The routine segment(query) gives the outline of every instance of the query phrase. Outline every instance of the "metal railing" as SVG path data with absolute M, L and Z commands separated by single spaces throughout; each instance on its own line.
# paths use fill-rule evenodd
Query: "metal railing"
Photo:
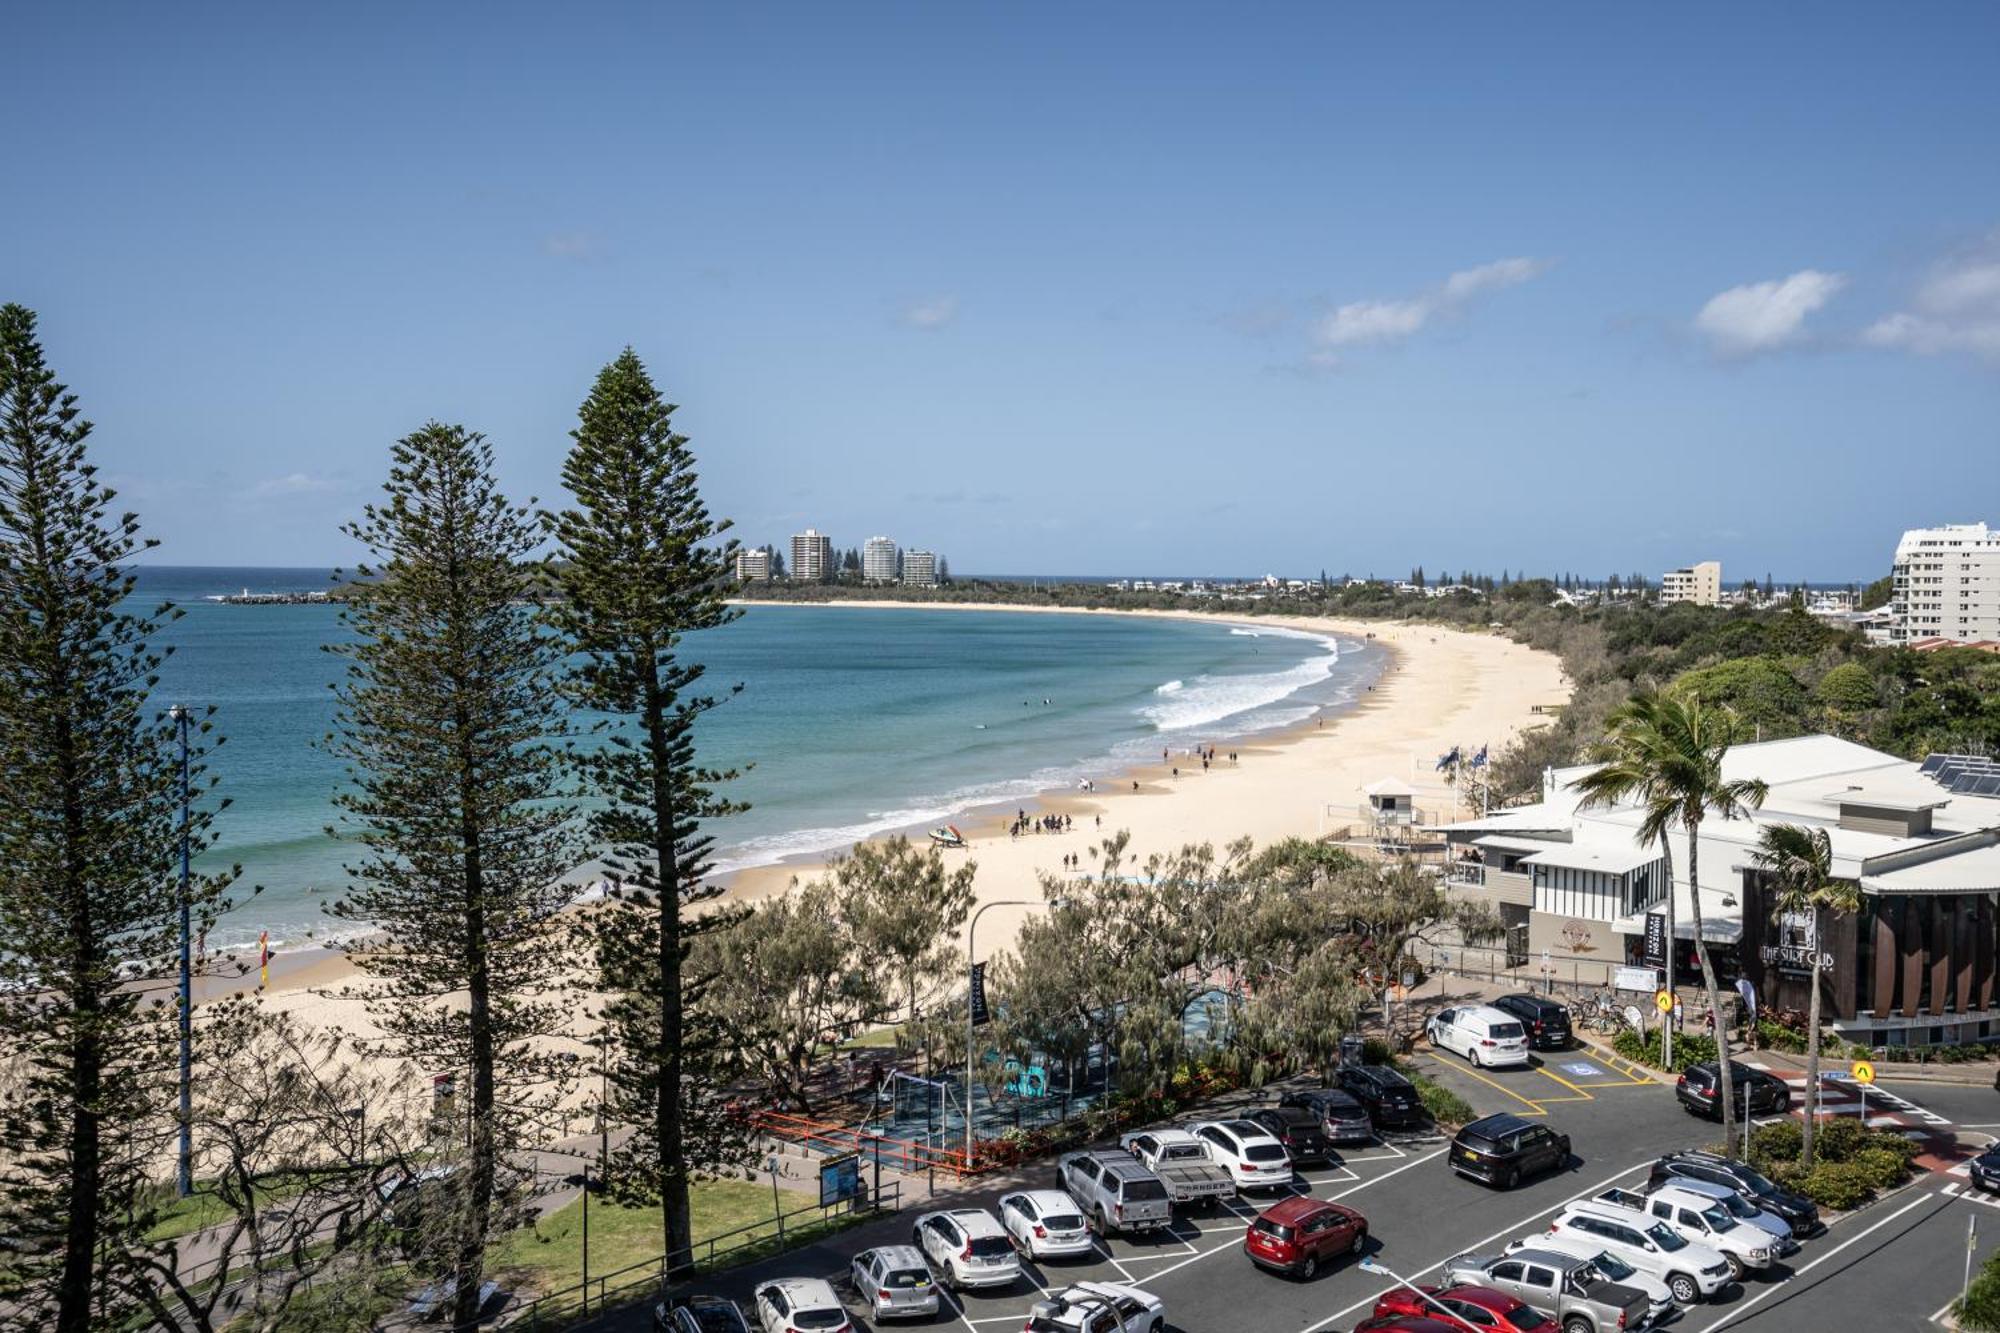
M 600 1315 L 611 1305 L 635 1298 L 636 1293 L 650 1289 L 664 1299 L 675 1283 L 751 1262 L 860 1223 L 865 1219 L 900 1211 L 900 1181 L 877 1185 L 867 1194 L 825 1205 L 809 1205 L 693 1243 L 685 1259 L 673 1263 L 665 1253 L 588 1278 L 570 1286 L 536 1296 L 504 1322 L 534 1330 L 560 1328 L 584 1318 Z

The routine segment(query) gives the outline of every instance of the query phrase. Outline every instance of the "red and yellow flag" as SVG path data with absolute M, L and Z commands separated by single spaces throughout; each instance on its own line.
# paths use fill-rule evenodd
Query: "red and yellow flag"
M 269 981 L 269 969 L 270 953 L 268 939 L 268 930 L 260 931 L 260 989 L 267 989 Z

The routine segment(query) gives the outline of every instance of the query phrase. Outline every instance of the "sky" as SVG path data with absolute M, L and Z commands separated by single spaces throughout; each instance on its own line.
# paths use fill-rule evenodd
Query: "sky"
M 630 344 L 680 411 L 711 507 L 754 545 L 814 526 L 844 548 L 877 534 L 944 553 L 958 573 L 1170 575 L 1639 572 L 1719 558 L 1726 578 L 1872 579 L 1905 527 L 2000 518 L 2000 5 L 1423 5 L 107 5 L 25 6 L 8 19 L 0 297 L 36 308 L 48 357 L 97 425 L 93 455 L 173 564 L 350 564 L 342 527 L 382 485 L 391 441 L 436 418 L 486 432 L 511 493 L 553 503 L 575 413 L 597 369 Z

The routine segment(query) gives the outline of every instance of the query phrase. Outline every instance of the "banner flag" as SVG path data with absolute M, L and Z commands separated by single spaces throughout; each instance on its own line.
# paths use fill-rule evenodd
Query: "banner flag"
M 974 1027 L 982 1026 L 991 1021 L 984 987 L 985 963 L 981 962 L 974 965 L 971 972 L 971 1022 Z

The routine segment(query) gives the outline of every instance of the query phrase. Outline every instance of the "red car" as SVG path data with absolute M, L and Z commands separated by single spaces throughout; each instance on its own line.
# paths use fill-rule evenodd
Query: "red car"
M 1455 1322 L 1447 1323 L 1438 1318 L 1401 1315 L 1367 1319 L 1354 1326 L 1354 1333 L 1463 1333 L 1465 1325 Z
M 1311 1280 L 1323 1262 L 1344 1255 L 1360 1255 L 1366 1244 L 1368 1223 L 1360 1213 L 1338 1204 L 1305 1196 L 1292 1196 L 1268 1208 L 1249 1225 L 1244 1242 L 1245 1253 L 1257 1266 Z
M 1456 1333 L 1555 1333 L 1556 1321 L 1513 1296 L 1490 1288 L 1468 1285 L 1445 1287 L 1421 1285 L 1417 1289 L 1430 1299 L 1426 1300 L 1407 1287 L 1393 1288 L 1379 1299 L 1373 1312 L 1377 1318 L 1419 1318 Z

